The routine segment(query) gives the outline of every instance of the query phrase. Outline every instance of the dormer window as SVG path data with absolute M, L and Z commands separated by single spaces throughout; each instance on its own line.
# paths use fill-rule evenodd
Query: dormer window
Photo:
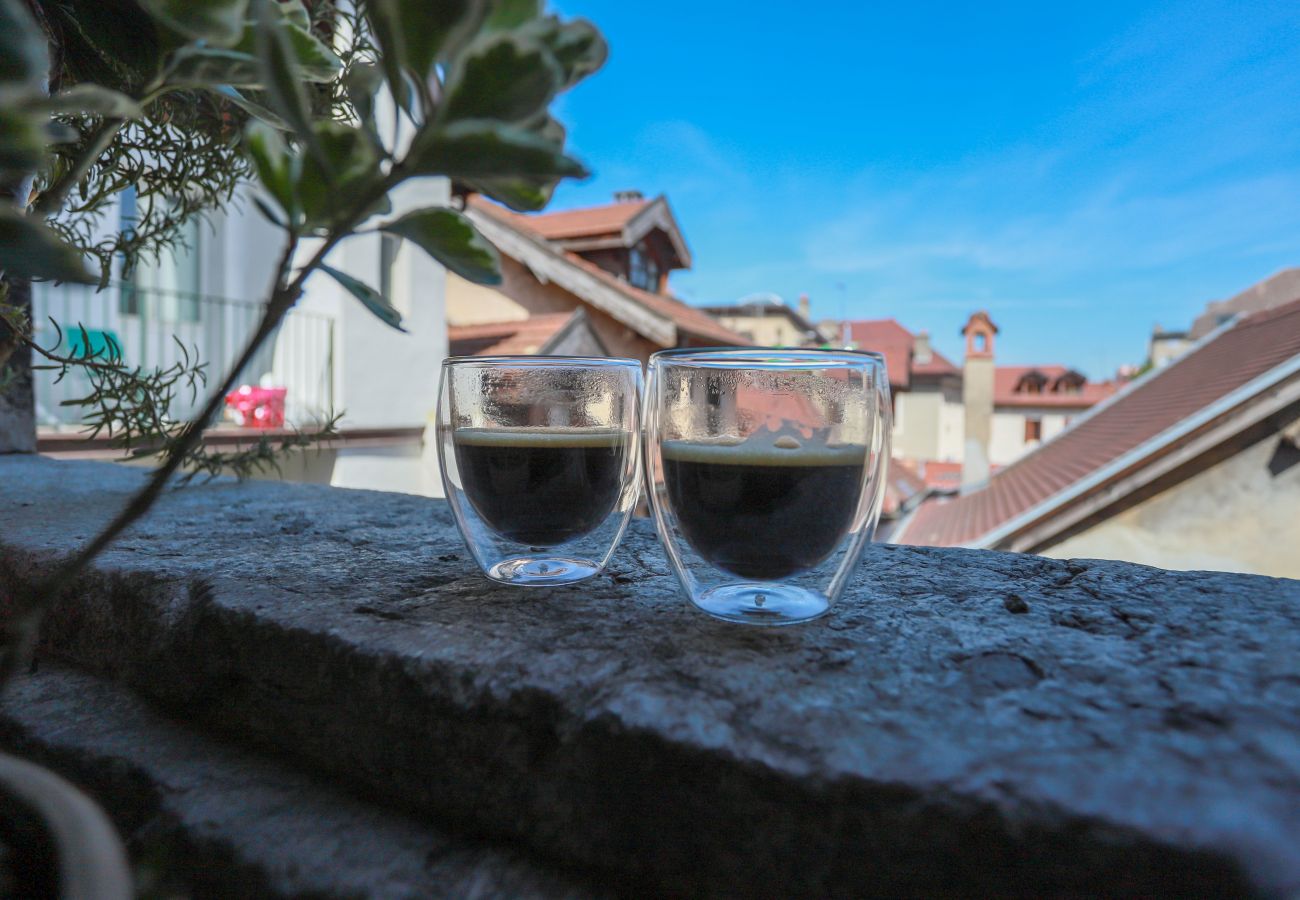
M 1081 393 L 1083 387 L 1086 382 L 1086 378 L 1079 372 L 1071 370 L 1064 373 L 1057 379 L 1052 388 L 1054 393 L 1076 394 Z
M 638 288 L 651 292 L 659 291 L 660 270 L 654 258 L 646 249 L 643 244 L 638 244 L 629 251 L 628 282 Z
M 1031 370 L 1023 375 L 1018 382 L 1015 389 L 1017 393 L 1032 395 L 1038 395 L 1042 394 L 1046 385 L 1047 379 L 1042 373 L 1036 370 Z

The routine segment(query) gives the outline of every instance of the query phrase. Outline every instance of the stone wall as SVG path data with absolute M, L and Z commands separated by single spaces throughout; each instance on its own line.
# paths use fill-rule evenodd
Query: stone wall
M 365 866 L 336 837 L 369 815 L 392 846 L 393 868 L 416 878 L 412 850 L 429 840 L 441 859 L 475 862 L 444 870 L 441 894 L 456 895 L 474 877 L 535 885 L 538 896 L 607 893 L 734 896 L 1225 895 L 1289 896 L 1300 890 L 1300 582 L 976 551 L 872 547 L 842 605 L 819 623 L 771 632 L 716 623 L 687 608 L 646 522 L 636 522 L 607 573 L 582 585 L 523 593 L 490 584 L 475 571 L 439 501 L 301 485 L 221 483 L 169 493 L 154 516 L 120 541 L 47 621 L 41 671 L 14 692 L 0 736 L 93 781 L 124 766 L 149 782 L 176 833 L 201 845 L 206 820 L 230 866 L 245 866 L 278 893 L 302 889 L 302 871 L 342 896 Z M 84 540 L 142 479 L 138 470 L 14 456 L 0 461 L 0 592 Z M 363 818 L 293 822 L 295 883 L 259 816 L 298 807 Z M 220 782 L 247 757 L 261 767 L 246 810 L 236 781 Z M 207 754 L 221 761 L 206 792 L 177 766 Z M 148 754 L 155 728 L 184 732 L 170 747 L 179 763 Z

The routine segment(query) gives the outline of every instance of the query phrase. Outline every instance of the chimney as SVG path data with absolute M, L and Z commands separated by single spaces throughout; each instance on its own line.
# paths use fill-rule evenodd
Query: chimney
M 913 345 L 913 361 L 920 364 L 928 364 L 933 359 L 933 354 L 930 342 L 930 338 L 928 331 L 922 330 L 915 335 Z
M 627 190 L 622 190 L 614 192 L 614 199 L 616 203 L 620 203 L 641 202 L 644 198 L 643 194 L 640 190 L 631 189 Z
M 972 315 L 961 332 L 966 338 L 966 349 L 963 370 L 963 400 L 965 423 L 965 439 L 961 486 L 962 493 L 982 487 L 987 483 L 989 475 L 989 450 L 993 412 L 994 370 L 994 338 L 998 330 L 986 311 L 978 311 Z
M 799 315 L 807 321 L 811 321 L 810 301 L 808 295 L 805 293 L 800 295 L 798 302 L 798 309 Z

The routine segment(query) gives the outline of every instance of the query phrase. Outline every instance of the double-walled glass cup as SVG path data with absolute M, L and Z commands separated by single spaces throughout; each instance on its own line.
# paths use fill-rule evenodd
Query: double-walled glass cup
M 878 519 L 889 452 L 890 396 L 883 360 L 878 354 L 813 350 L 728 349 L 666 351 L 652 355 L 646 401 L 645 453 L 647 485 L 658 532 L 675 572 L 694 605 L 720 619 L 764 625 L 781 625 L 807 621 L 826 613 L 841 594 Z
M 438 411 L 438 451 L 446 493 L 456 523 L 471 553 L 487 577 L 509 585 L 546 586 L 577 582 L 601 571 L 624 533 L 638 496 L 641 368 L 638 361 L 625 359 L 519 356 L 450 358 L 444 361 Z

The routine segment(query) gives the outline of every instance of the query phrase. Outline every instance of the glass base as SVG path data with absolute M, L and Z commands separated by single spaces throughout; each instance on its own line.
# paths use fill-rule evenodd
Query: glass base
M 829 600 L 823 594 L 793 585 L 765 583 L 730 584 L 710 589 L 691 599 L 694 605 L 712 616 L 729 621 L 768 626 L 790 625 L 812 620 L 824 615 L 830 608 Z
M 512 559 L 498 563 L 487 570 L 488 577 L 501 583 L 526 586 L 547 586 L 569 584 L 587 579 L 600 571 L 600 566 L 594 561 L 576 558 L 531 556 Z

